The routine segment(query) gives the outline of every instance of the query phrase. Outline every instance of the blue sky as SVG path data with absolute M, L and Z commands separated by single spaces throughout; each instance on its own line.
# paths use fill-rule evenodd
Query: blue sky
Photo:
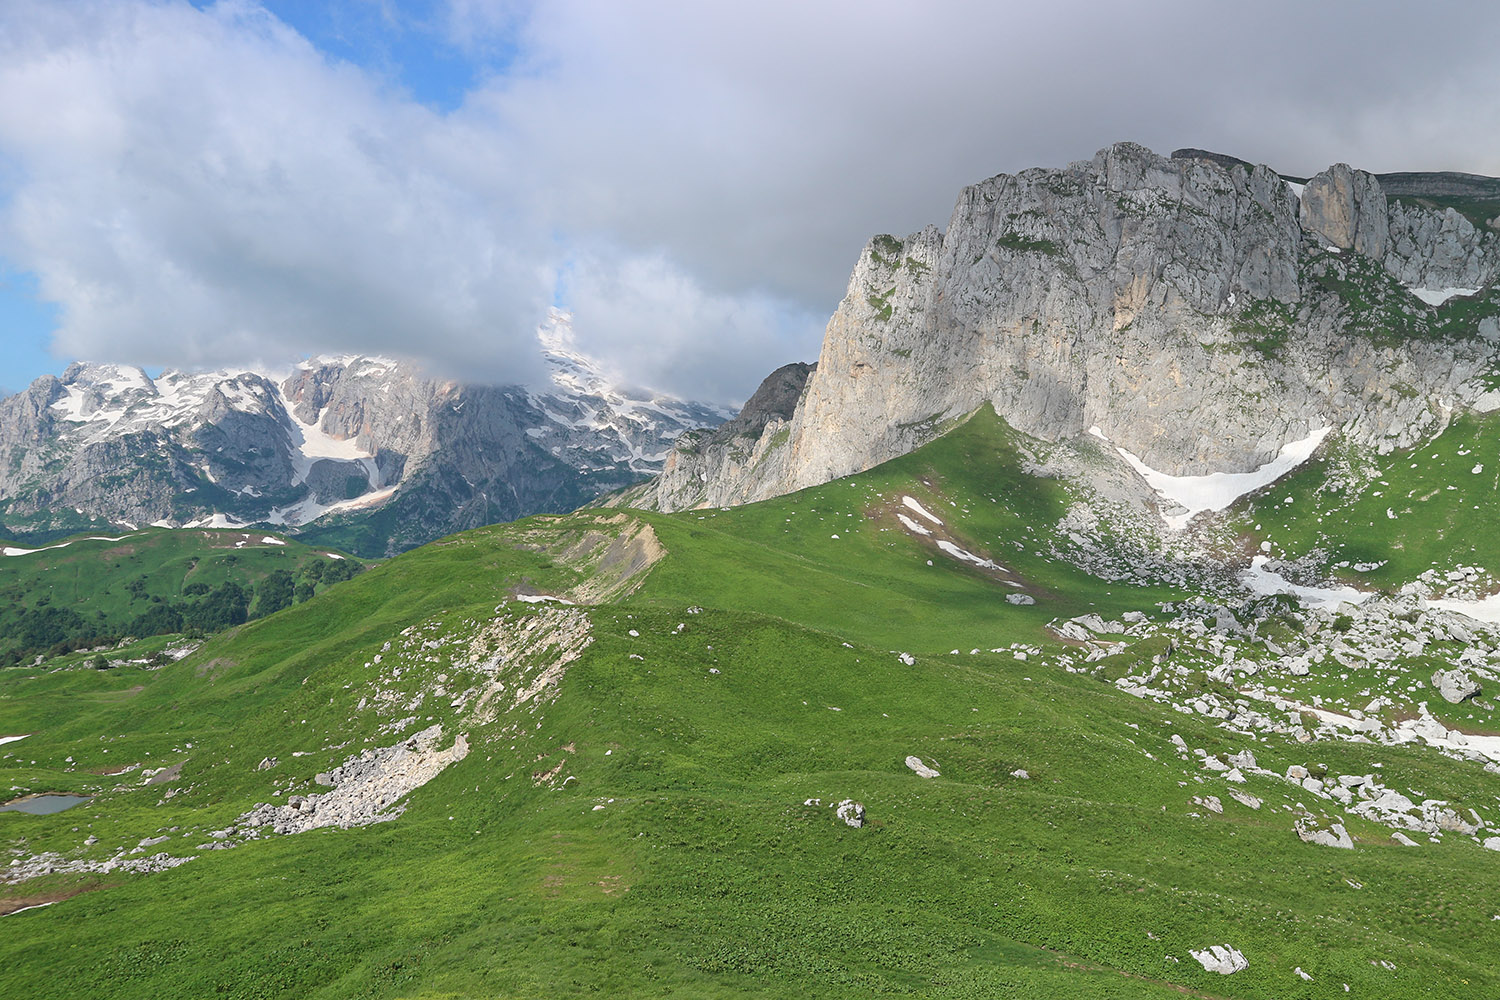
M 3 353 L 5 363 L 0 369 L 0 397 L 19 391 L 37 376 L 54 371 L 57 362 L 46 349 L 56 321 L 56 306 L 40 300 L 34 275 L 0 270 L 0 349 Z
M 271 0 L 263 5 L 282 21 L 298 31 L 331 59 L 349 62 L 379 76 L 397 82 L 419 102 L 444 112 L 458 108 L 478 77 L 503 71 L 514 50 L 503 38 L 489 38 L 481 50 L 463 49 L 450 35 L 445 25 L 446 4 L 435 2 L 378 3 L 373 0 L 341 0 L 324 3 L 305 0 Z M 207 7 L 212 4 L 200 2 L 194 6 Z
M 753 5 L 660 0 L 6 0 L 0 22 L 0 392 L 79 359 L 179 367 L 279 364 L 319 351 L 407 356 L 437 374 L 501 383 L 539 378 L 536 329 L 556 302 L 569 307 L 577 345 L 627 382 L 721 403 L 745 399 L 763 374 L 791 360 L 813 360 L 861 248 L 871 236 L 943 225 L 962 186 L 997 173 L 1084 159 L 1112 141 L 1132 139 L 1164 153 L 1186 145 L 1214 148 L 1301 175 L 1343 160 L 1371 170 L 1452 169 L 1500 175 L 1500 95 L 1494 87 L 1500 6 L 1437 0 L 1424 16 L 1432 23 L 1465 23 L 1465 32 L 1412 32 L 1395 0 L 1317 4 L 1268 0 L 1253 11 L 1190 0 L 905 3 L 894 0 L 763 0 Z

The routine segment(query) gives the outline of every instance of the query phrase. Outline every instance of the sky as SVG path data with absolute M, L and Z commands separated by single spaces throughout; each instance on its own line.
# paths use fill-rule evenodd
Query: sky
M 1500 175 L 1499 4 L 1429 2 L 1415 32 L 1406 5 L 1387 0 L 1223 4 L 1189 0 L 1010 2 L 658 2 L 654 0 L 5 0 L 0 5 L 0 395 L 78 359 L 183 368 L 278 365 L 316 353 L 377 353 L 414 359 L 435 375 L 504 384 L 541 377 L 535 331 L 552 306 L 570 310 L 577 344 L 626 383 L 719 403 L 741 402 L 774 367 L 814 358 L 861 248 L 871 236 L 945 225 L 961 186 L 1004 172 L 1083 159 L 1126 138 L 1165 153 L 1182 146 L 1208 147 L 1303 176 L 1344 161 L 1369 170 L 1448 169 Z

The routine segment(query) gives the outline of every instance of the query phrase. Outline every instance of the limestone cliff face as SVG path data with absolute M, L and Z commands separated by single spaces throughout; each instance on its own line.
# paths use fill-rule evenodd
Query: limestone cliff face
M 780 462 L 768 462 L 788 436 L 787 428 L 815 366 L 796 362 L 782 367 L 767 377 L 735 418 L 715 428 L 685 432 L 668 456 L 659 477 L 631 494 L 631 502 L 643 501 L 670 509 L 685 509 L 709 503 L 711 484 L 733 481 L 742 484 L 743 489 L 774 488 L 784 470 Z
M 1297 186 L 1267 168 L 1200 156 L 1162 157 L 1128 142 L 1068 167 L 1001 175 L 963 189 L 946 229 L 929 228 L 902 239 L 878 236 L 862 252 L 843 300 L 828 325 L 820 357 L 789 420 L 768 425 L 755 441 L 697 443 L 668 457 L 667 474 L 635 500 L 668 508 L 750 502 L 857 472 L 915 448 L 986 401 L 1021 431 L 1053 441 L 1095 428 L 1160 471 L 1182 474 L 1248 470 L 1269 461 L 1283 445 L 1328 425 L 1381 450 L 1409 444 L 1441 427 L 1451 408 L 1474 400 L 1493 355 L 1499 309 L 1482 294 L 1433 306 L 1413 292 L 1487 288 L 1500 270 L 1500 241 L 1455 212 L 1388 200 L 1373 176 L 1340 164 Z M 727 448 L 746 457 L 726 462 Z

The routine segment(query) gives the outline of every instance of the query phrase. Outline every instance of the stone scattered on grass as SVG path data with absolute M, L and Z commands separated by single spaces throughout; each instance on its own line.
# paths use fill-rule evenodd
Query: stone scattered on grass
M 1303 842 L 1345 849 L 1353 849 L 1354 844 L 1342 823 L 1333 823 L 1328 829 L 1316 828 L 1308 818 L 1298 818 L 1294 825 L 1297 835 Z
M 1226 944 L 1224 945 L 1213 945 L 1201 951 L 1190 950 L 1190 955 L 1202 965 L 1206 971 L 1227 975 L 1233 974 L 1248 968 L 1248 959 L 1238 950 Z
M 940 776 L 940 772 L 924 763 L 919 757 L 913 755 L 906 757 L 905 762 L 906 766 L 922 778 L 934 778 Z
M 394 746 L 368 750 L 322 776 L 334 788 L 323 794 L 289 796 L 286 805 L 261 804 L 235 821 L 242 827 L 269 828 L 278 834 L 292 834 L 322 827 L 350 828 L 396 819 L 406 808 L 399 800 L 429 781 L 450 764 L 464 758 L 470 749 L 466 736 L 460 734 L 449 749 L 439 750 L 437 745 L 441 737 L 441 726 L 436 724 Z

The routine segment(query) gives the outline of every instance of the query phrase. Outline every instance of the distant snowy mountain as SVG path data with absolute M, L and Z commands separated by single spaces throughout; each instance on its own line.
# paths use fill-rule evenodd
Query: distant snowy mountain
M 79 363 L 0 402 L 0 534 L 36 540 L 99 524 L 187 527 L 264 524 L 310 532 L 371 555 L 399 550 L 457 530 L 538 512 L 567 510 L 659 470 L 674 440 L 687 429 L 721 424 L 730 414 L 716 406 L 618 387 L 596 363 L 573 346 L 568 314 L 555 310 L 538 334 L 552 375 L 549 385 L 481 387 L 428 378 L 410 364 L 379 357 L 320 357 L 278 370 L 166 371 L 154 379 L 138 367 Z

